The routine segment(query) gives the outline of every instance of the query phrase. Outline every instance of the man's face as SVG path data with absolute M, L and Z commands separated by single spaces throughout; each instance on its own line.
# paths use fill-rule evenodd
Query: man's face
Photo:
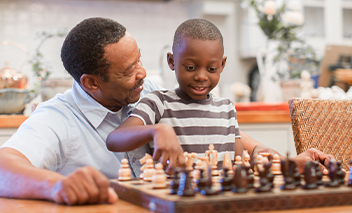
M 130 103 L 134 103 L 139 100 L 141 91 L 143 90 L 143 80 L 146 76 L 146 72 L 140 60 L 141 54 L 136 42 L 132 35 L 127 32 L 117 43 L 110 44 L 105 47 L 105 57 L 110 62 L 109 77 L 108 83 L 101 81 L 100 89 L 97 95 L 101 104 L 112 111 L 117 111 L 122 107 Z
M 177 80 L 179 84 L 179 87 L 193 99 L 206 99 L 210 91 L 217 85 L 220 78 L 220 75 L 224 67 L 226 61 L 226 57 L 223 57 L 223 51 L 221 43 L 218 41 L 190 39 L 191 38 L 183 38 L 183 42 L 181 44 L 173 54 L 174 66 Z

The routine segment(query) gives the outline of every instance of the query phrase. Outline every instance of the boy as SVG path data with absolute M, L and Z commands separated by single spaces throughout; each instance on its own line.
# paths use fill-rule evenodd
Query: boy
M 218 167 L 223 161 L 225 151 L 229 151 L 233 160 L 235 155 L 242 155 L 243 148 L 240 138 L 235 108 L 230 100 L 211 96 L 210 91 L 217 85 L 226 62 L 227 57 L 223 57 L 224 51 L 222 35 L 216 26 L 210 22 L 202 19 L 191 19 L 181 24 L 176 30 L 173 45 L 173 54 L 167 53 L 168 66 L 174 71 L 180 87 L 174 90 L 155 91 L 148 94 L 140 101 L 127 120 L 122 123 L 116 130 L 109 134 L 107 141 L 108 150 L 121 152 L 132 150 L 153 140 L 155 146 L 166 146 L 175 146 L 175 152 L 161 158 L 161 163 L 165 164 L 169 157 L 171 162 L 178 162 L 183 164 L 184 160 L 182 155 L 183 151 L 198 153 L 198 156 L 203 156 L 210 144 L 214 144 L 219 156 Z M 161 153 L 154 153 L 154 158 L 158 158 Z M 172 169 L 176 165 L 170 165 Z

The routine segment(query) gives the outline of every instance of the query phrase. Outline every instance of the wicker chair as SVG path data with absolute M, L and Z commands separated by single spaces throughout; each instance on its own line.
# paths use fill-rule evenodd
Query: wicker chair
M 352 158 L 352 100 L 326 100 L 304 99 L 294 98 L 289 101 L 289 107 L 296 150 L 298 155 L 309 148 L 315 148 L 325 153 L 334 155 L 337 160 L 341 160 L 344 169 L 349 170 L 349 162 Z

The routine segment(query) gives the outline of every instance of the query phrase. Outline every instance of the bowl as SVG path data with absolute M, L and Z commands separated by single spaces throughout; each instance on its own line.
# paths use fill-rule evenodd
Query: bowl
M 35 93 L 28 89 L 7 88 L 3 88 L 5 89 L 0 89 L 0 114 L 23 114 L 24 109 L 26 104 L 30 102 L 32 99 L 36 97 Z

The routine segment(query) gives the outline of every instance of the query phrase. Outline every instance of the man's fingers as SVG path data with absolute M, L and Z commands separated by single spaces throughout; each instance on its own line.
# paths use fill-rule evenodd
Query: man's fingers
M 109 187 L 108 190 L 108 198 L 107 202 L 111 204 L 115 203 L 118 199 L 118 197 L 116 193 L 113 189 L 114 188 Z

